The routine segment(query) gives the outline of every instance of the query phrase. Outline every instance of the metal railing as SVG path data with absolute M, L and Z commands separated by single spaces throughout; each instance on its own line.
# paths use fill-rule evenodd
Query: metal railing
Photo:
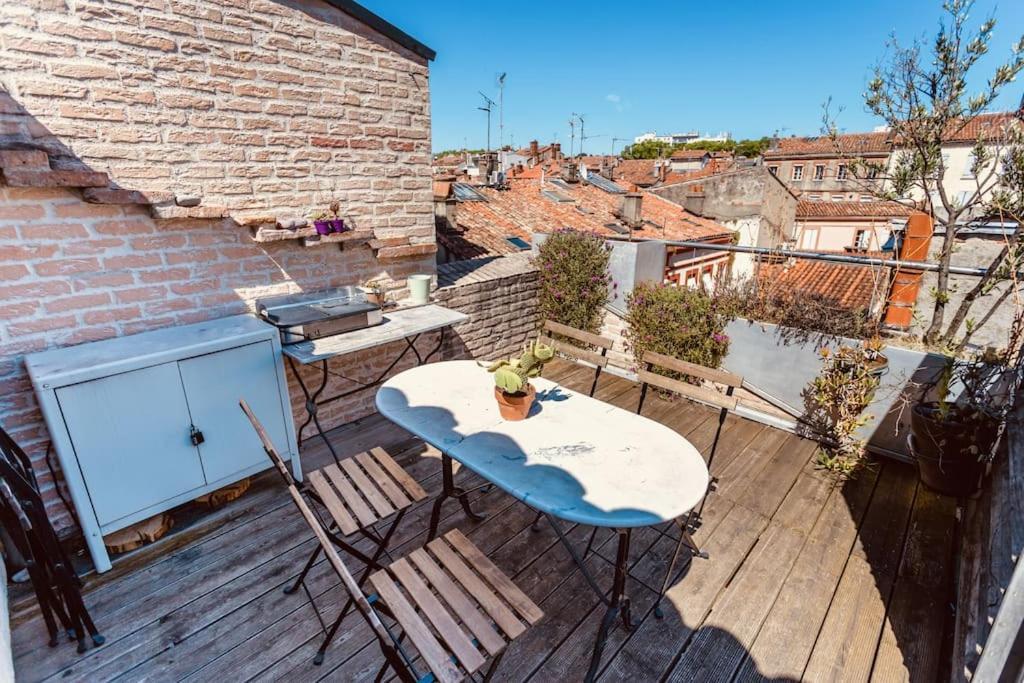
M 719 244 L 695 241 L 659 240 L 667 245 L 714 251 L 723 251 L 775 257 L 796 258 L 878 267 L 896 267 L 910 270 L 936 272 L 941 269 L 941 264 L 931 262 L 881 258 L 848 254 L 828 253 L 790 249 Z M 987 272 L 987 268 L 977 267 L 950 266 L 949 274 L 977 277 L 983 277 Z

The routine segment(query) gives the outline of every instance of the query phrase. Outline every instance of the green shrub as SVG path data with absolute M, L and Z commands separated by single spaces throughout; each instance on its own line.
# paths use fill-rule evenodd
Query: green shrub
M 718 368 L 729 347 L 729 339 L 723 330 L 734 317 L 733 307 L 730 299 L 718 299 L 702 290 L 658 284 L 640 284 L 628 295 L 628 311 L 625 317 L 626 327 L 625 333 L 626 345 L 639 363 L 645 351 L 652 351 L 711 368 Z
M 539 307 L 542 318 L 555 321 L 572 327 L 596 333 L 601 327 L 604 306 L 608 302 L 610 278 L 608 272 L 610 250 L 601 237 L 595 234 L 566 229 L 553 232 L 540 247 L 534 262 L 540 273 Z
M 879 382 L 878 377 L 869 370 L 878 348 L 876 344 L 869 343 L 856 347 L 841 346 L 834 354 L 827 348 L 822 348 L 823 366 L 821 372 L 804 391 L 805 413 L 803 420 L 821 441 L 816 460 L 819 466 L 842 477 L 850 477 L 864 464 L 865 441 L 856 437 L 857 430 L 871 419 L 863 413 L 871 402 Z

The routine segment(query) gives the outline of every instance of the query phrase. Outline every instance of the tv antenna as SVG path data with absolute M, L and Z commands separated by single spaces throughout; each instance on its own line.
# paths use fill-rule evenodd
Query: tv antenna
M 482 98 L 483 98 L 487 106 L 477 108 L 480 110 L 486 112 L 487 116 L 487 132 L 486 139 L 487 143 L 486 150 L 489 155 L 491 150 L 490 139 L 490 116 L 495 102 L 480 91 L 478 91 Z
M 497 77 L 499 92 L 499 149 L 503 149 L 504 141 L 503 133 L 504 129 L 503 122 L 503 95 L 505 80 L 508 73 L 504 72 Z
M 583 145 L 586 139 L 588 139 L 585 134 L 585 130 L 584 125 L 585 125 L 584 118 L 584 114 L 577 114 L 576 116 L 579 121 L 580 125 L 580 134 L 581 144 L 579 152 L 582 156 L 583 152 Z
M 569 121 L 568 121 L 570 128 L 571 133 L 569 158 L 573 157 L 574 146 L 575 136 L 575 129 L 577 113 L 573 112 L 572 111 Z
M 612 148 L 611 153 L 613 157 L 615 154 L 615 146 L 617 142 L 624 141 L 628 141 L 628 138 L 624 138 L 612 137 Z

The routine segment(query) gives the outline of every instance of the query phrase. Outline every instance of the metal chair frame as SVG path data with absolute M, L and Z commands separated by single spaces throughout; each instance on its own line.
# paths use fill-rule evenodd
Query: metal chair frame
M 276 450 L 263 427 L 244 400 L 239 404 L 259 436 L 265 451 L 285 483 L 293 502 L 314 534 L 318 544 L 317 553 L 323 552 L 349 595 L 349 599 L 341 613 L 328 632 L 320 654 L 333 637 L 345 614 L 354 606 L 373 632 L 385 657 L 385 662 L 374 679 L 376 683 L 382 680 L 390 667 L 402 683 L 432 683 L 436 677 L 428 671 L 422 674 L 416 669 L 415 660 L 401 645 L 406 635 L 404 631 L 398 634 L 382 620 L 381 615 L 398 624 L 398 619 L 376 593 L 367 596 L 362 592 L 361 584 L 371 568 L 386 569 L 371 558 L 365 558 L 373 562 L 373 568 L 369 565 L 359 581 L 354 578 L 336 550 L 341 546 L 314 507 L 307 502 L 290 471 Z M 504 650 L 495 656 L 483 677 L 484 682 L 491 679 L 504 654 Z M 321 619 L 321 625 L 326 631 L 326 626 Z
M 669 356 L 652 352 L 645 352 L 642 358 L 642 368 L 637 372 L 641 383 L 641 391 L 636 412 L 641 414 L 649 386 L 669 391 L 720 408 L 715 434 L 708 457 L 707 465 L 710 472 L 725 421 L 730 410 L 735 411 L 739 401 L 734 395 L 734 390 L 743 386 L 743 377 L 723 370 L 708 368 Z M 690 549 L 690 557 L 709 558 L 708 552 L 701 550 L 692 537 L 701 524 L 701 517 L 707 498 L 706 494 L 699 506 L 682 518 L 672 521 L 678 528 L 679 535 L 673 555 L 666 572 L 654 610 L 655 616 L 661 618 L 663 614 L 660 605 L 671 583 L 683 545 Z M 713 389 L 688 383 L 654 372 L 656 368 L 677 372 L 687 376 L 726 386 L 724 394 Z M 717 481 L 715 477 L 709 477 L 708 494 L 715 490 Z M 667 536 L 665 530 L 656 527 L 656 531 L 663 536 Z
M 77 641 L 79 654 L 86 651 L 85 634 L 89 633 L 94 646 L 101 646 L 106 640 L 98 631 L 91 618 L 81 596 L 81 582 L 48 519 L 28 457 L 6 432 L 0 429 L 0 518 L 16 550 L 23 558 L 39 602 L 41 614 L 49 634 L 49 646 L 58 645 L 58 620 L 70 638 Z
M 311 486 L 297 480 L 269 441 L 264 441 L 264 449 L 287 485 L 294 488 L 299 495 L 317 503 L 308 507 L 331 544 L 364 564 L 365 567 L 356 584 L 360 587 L 365 583 L 372 571 L 384 568 L 380 561 L 382 556 L 391 557 L 388 551 L 389 544 L 409 508 L 399 509 L 383 535 L 376 527 L 382 519 L 368 528 L 360 525 L 357 531 L 375 545 L 371 554 L 364 553 L 344 538 L 340 528 L 334 520 L 325 521 L 320 509 L 329 510 L 328 506 Z M 320 623 L 324 638 L 314 658 L 314 664 L 322 664 L 326 651 L 336 634 L 338 628 L 353 606 L 354 600 L 350 598 L 332 624 L 328 626 L 321 617 L 313 596 L 304 580 L 324 549 L 319 542 L 311 553 L 305 565 L 294 581 L 284 588 L 285 594 L 291 594 L 302 587 Z M 243 409 L 255 426 L 259 423 L 243 401 Z M 265 436 L 258 427 L 261 439 Z

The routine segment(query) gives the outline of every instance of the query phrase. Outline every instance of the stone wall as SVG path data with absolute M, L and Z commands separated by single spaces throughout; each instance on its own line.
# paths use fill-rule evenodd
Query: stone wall
M 446 358 L 494 359 L 517 354 L 538 331 L 540 322 L 537 304 L 538 286 L 538 273 L 530 263 L 529 254 L 516 254 L 502 257 L 492 257 L 445 264 L 438 267 L 438 289 L 435 294 L 437 301 L 441 304 L 469 315 L 471 319 L 454 328 L 454 333 L 447 341 Z

